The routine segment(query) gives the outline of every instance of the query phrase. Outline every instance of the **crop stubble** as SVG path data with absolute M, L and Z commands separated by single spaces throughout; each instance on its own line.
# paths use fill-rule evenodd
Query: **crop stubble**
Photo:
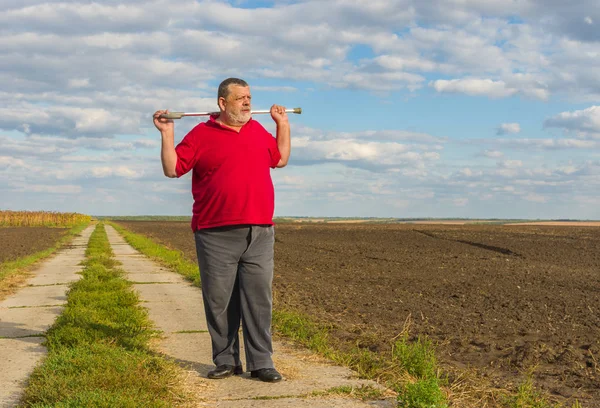
M 600 228 L 589 227 L 401 224 L 279 224 L 276 229 L 274 292 L 277 306 L 290 306 L 323 322 L 335 324 L 334 335 L 375 351 L 389 350 L 393 338 L 403 330 L 405 322 L 409 317 L 411 336 L 427 335 L 438 344 L 438 356 L 444 365 L 461 368 L 474 367 L 499 387 L 514 385 L 528 368 L 534 367 L 535 385 L 568 402 L 578 397 L 584 407 L 600 407 L 600 316 Z M 187 222 L 119 222 L 129 229 L 149 236 L 171 247 L 182 250 L 188 259 L 196 261 L 193 236 Z

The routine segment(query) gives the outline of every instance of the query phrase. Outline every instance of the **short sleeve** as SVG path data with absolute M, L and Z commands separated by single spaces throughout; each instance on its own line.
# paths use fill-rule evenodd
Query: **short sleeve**
M 269 133 L 269 151 L 271 159 L 270 167 L 272 168 L 276 168 L 281 158 L 281 154 L 278 148 L 276 139 L 271 135 Z
M 192 169 L 196 165 L 197 149 L 197 144 L 198 132 L 196 127 L 189 132 L 175 148 L 177 156 L 176 173 L 177 177 L 181 177 Z

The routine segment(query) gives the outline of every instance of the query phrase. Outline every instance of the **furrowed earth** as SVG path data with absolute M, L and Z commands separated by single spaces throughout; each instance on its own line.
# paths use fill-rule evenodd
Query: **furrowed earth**
M 0 263 L 12 261 L 52 247 L 64 236 L 69 229 L 65 228 L 29 227 L 0 227 Z
M 600 257 L 600 228 L 577 226 L 446 225 L 424 224 L 324 224 L 284 223 L 276 226 L 274 293 L 276 307 L 288 307 L 307 314 L 321 323 L 333 325 L 333 337 L 376 351 L 388 352 L 394 339 L 408 326 L 411 337 L 427 336 L 436 343 L 437 354 L 444 368 L 451 373 L 464 369 L 474 370 L 490 388 L 514 389 L 531 371 L 534 385 L 547 392 L 554 400 L 572 405 L 577 399 L 583 407 L 600 407 Z M 145 235 L 171 248 L 181 250 L 190 261 L 196 261 L 193 235 L 188 222 L 120 222 L 122 226 Z

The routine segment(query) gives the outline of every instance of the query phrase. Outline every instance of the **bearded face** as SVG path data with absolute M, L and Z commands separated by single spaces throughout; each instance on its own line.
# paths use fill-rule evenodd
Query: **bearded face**
M 251 118 L 251 95 L 249 87 L 245 87 L 237 85 L 229 85 L 229 93 L 226 98 L 222 98 L 220 106 L 227 119 L 228 124 L 234 126 L 242 126 L 248 122 Z

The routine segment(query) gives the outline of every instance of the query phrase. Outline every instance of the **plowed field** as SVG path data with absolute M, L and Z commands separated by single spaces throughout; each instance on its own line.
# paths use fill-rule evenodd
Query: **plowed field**
M 534 384 L 564 402 L 578 400 L 585 407 L 600 407 L 600 263 L 600 228 L 592 227 L 398 224 L 281 224 L 276 227 L 275 293 L 276 307 L 286 305 L 307 313 L 320 321 L 335 323 L 335 336 L 356 342 L 373 350 L 384 350 L 390 347 L 390 341 L 401 332 L 407 319 L 411 323 L 410 332 L 413 336 L 427 335 L 438 344 L 438 357 L 447 367 L 476 368 L 497 387 L 510 387 L 522 379 L 525 371 L 535 366 Z M 188 223 L 119 222 L 129 229 L 152 237 L 168 246 L 182 250 L 191 261 L 196 259 L 193 238 Z
M 0 227 L 0 263 L 11 261 L 27 256 L 54 246 L 58 240 L 69 230 L 66 228 L 28 227 Z

